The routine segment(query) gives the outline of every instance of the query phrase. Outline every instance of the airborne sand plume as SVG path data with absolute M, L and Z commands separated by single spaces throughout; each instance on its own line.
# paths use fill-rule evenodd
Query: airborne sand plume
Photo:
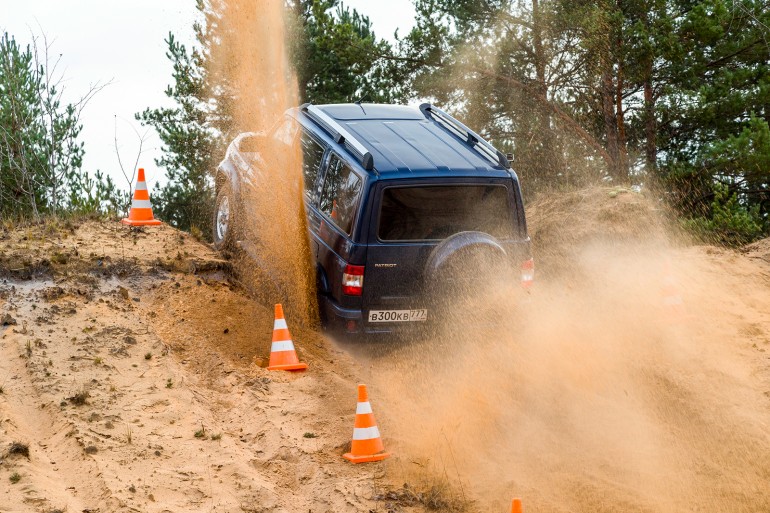
M 267 302 L 286 301 L 292 315 L 299 315 L 306 323 L 313 324 L 315 319 L 314 279 L 309 262 L 309 253 L 302 195 L 302 157 L 299 149 L 291 140 L 296 133 L 296 126 L 289 124 L 284 131 L 289 136 L 279 140 L 269 137 L 262 141 L 259 150 L 259 159 L 244 176 L 254 189 L 241 188 L 245 197 L 238 227 L 245 240 L 249 257 L 239 264 L 241 278 Z M 220 5 L 220 15 L 213 30 L 220 36 L 218 44 L 213 47 L 210 65 L 220 84 L 234 92 L 235 101 L 229 106 L 237 132 L 255 132 L 265 134 L 284 121 L 284 111 L 298 105 L 296 79 L 290 65 L 286 39 L 286 11 L 282 3 L 268 0 L 223 0 Z
M 758 269 L 718 251 L 719 259 L 709 258 L 701 249 L 673 247 L 661 231 L 662 222 L 653 228 L 648 219 L 658 215 L 648 200 L 632 193 L 614 199 L 612 190 L 581 191 L 584 213 L 605 218 L 602 222 L 576 216 L 569 194 L 548 207 L 549 222 L 572 220 L 542 239 L 553 265 L 526 298 L 515 290 L 484 299 L 483 304 L 471 305 L 433 338 L 397 347 L 359 349 L 360 358 L 371 358 L 371 381 L 385 393 L 387 428 L 408 460 L 401 471 L 408 473 L 428 468 L 477 501 L 480 511 L 504 511 L 511 496 L 524 496 L 527 511 L 764 511 L 770 507 L 770 452 L 767 363 L 763 348 L 745 343 L 746 333 L 753 333 L 766 349 L 769 324 L 767 274 L 748 286 Z M 672 281 L 685 304 L 681 313 L 665 302 L 664 287 Z M 543 225 L 534 207 L 533 231 Z M 573 241 L 567 232 L 576 232 L 583 240 Z

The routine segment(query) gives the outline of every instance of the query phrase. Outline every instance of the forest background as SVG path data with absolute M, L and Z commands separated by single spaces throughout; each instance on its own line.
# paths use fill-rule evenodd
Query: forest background
M 514 153 L 514 165 L 527 198 L 602 183 L 651 193 L 673 208 L 685 228 L 707 241 L 743 245 L 770 233 L 770 2 L 757 0 L 657 0 L 575 1 L 415 0 L 415 28 L 390 40 L 375 36 L 370 18 L 336 0 L 290 0 L 286 2 L 288 42 L 301 102 L 326 103 L 357 101 L 403 103 L 433 101 L 475 129 L 503 151 Z M 45 46 L 22 46 L 7 32 L 0 40 L 0 215 L 5 222 L 77 215 L 117 216 L 126 213 L 135 164 L 125 161 L 126 184 L 119 185 L 100 170 L 84 169 L 81 112 L 100 87 L 90 89 L 75 103 L 64 103 Z M 224 0 L 191 0 L 190 8 L 198 10 L 194 45 L 184 45 L 169 33 L 166 49 L 174 74 L 165 94 L 174 101 L 171 107 L 152 107 L 136 114 L 137 122 L 156 130 L 164 146 L 157 162 L 168 178 L 152 196 L 157 217 L 206 239 L 214 196 L 212 172 L 233 136 L 252 127 L 239 126 L 232 113 L 238 97 L 211 61 L 229 28 L 220 22 L 230 7 Z

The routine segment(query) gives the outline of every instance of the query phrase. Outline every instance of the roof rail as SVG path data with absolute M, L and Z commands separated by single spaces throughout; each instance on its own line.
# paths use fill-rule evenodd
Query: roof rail
M 362 144 L 339 123 L 319 108 L 309 103 L 301 105 L 300 109 L 304 112 L 325 131 L 334 139 L 336 143 L 341 144 L 358 159 L 364 169 L 371 172 L 374 168 L 373 156 Z
M 419 106 L 421 111 L 426 118 L 432 117 L 470 144 L 492 162 L 501 166 L 506 169 L 510 168 L 510 164 L 506 156 L 485 140 L 461 122 L 444 111 L 436 107 L 429 103 L 425 103 Z

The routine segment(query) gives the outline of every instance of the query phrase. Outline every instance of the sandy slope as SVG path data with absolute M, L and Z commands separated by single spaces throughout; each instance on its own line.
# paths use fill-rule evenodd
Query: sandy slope
M 115 226 L 92 224 L 40 238 L 38 233 L 13 233 L 5 239 L 5 262 L 24 260 L 20 255 L 33 253 L 25 266 L 6 266 L 21 276 L 37 268 L 45 277 L 55 265 L 55 279 L 3 281 L 1 309 L 18 323 L 2 328 L 0 364 L 0 445 L 3 455 L 12 440 L 30 444 L 30 459 L 12 454 L 0 462 L 0 511 L 200 511 L 369 511 L 388 480 L 388 464 L 354 468 L 340 457 L 352 431 L 355 402 L 354 364 L 315 332 L 297 327 L 293 335 L 303 358 L 311 364 L 311 372 L 299 375 L 272 373 L 254 364 L 254 358 L 269 356 L 272 321 L 270 310 L 253 302 L 226 279 L 221 261 L 206 247 L 167 227 L 136 234 Z M 40 249 L 40 259 L 54 251 L 70 256 L 66 264 L 40 264 L 30 248 Z M 72 397 L 86 391 L 86 404 L 73 404 Z M 108 264 L 121 271 L 119 275 L 102 271 Z M 22 477 L 16 485 L 8 480 L 14 471 Z
M 608 242 L 586 233 L 559 246 L 544 236 L 535 242 L 549 244 L 548 265 L 531 295 L 505 289 L 484 300 L 492 310 L 466 304 L 457 318 L 427 340 L 371 345 L 338 344 L 305 327 L 291 324 L 293 305 L 286 305 L 296 345 L 311 370 L 299 376 L 262 369 L 268 357 L 272 320 L 270 307 L 251 300 L 229 277 L 228 266 L 207 247 L 167 227 L 137 233 L 111 223 L 87 223 L 78 227 L 43 227 L 2 233 L 0 263 L 7 280 L 0 283 L 0 317 L 7 313 L 18 323 L 0 329 L 0 511 L 264 511 L 287 512 L 452 511 L 471 500 L 470 511 L 507 511 L 511 495 L 523 496 L 528 511 L 770 511 L 770 266 L 765 245 L 757 245 L 743 254 L 703 247 L 673 246 L 655 238 L 629 243 L 633 230 Z M 395 456 L 379 465 L 353 466 L 341 459 L 352 430 L 356 382 L 367 382 L 386 446 Z M 661 290 L 665 281 L 674 281 L 685 307 L 674 314 L 663 303 Z M 628 211 L 627 198 L 599 207 L 599 217 L 618 222 L 611 210 Z M 30 457 L 5 454 L 12 441 L 29 443 Z M 80 393 L 87 392 L 86 404 L 74 404 Z

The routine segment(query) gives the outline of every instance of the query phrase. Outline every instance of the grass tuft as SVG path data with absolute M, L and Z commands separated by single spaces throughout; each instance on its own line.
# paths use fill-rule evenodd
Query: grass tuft
M 190 228 L 190 233 L 193 237 L 195 240 L 200 242 L 204 240 L 204 235 L 200 228 L 199 229 L 196 225 L 192 225 Z
M 72 396 L 66 399 L 72 404 L 78 406 L 87 405 L 87 400 L 90 396 L 87 390 L 82 390 Z
M 374 497 L 375 501 L 383 501 L 391 507 L 396 505 L 404 507 L 422 506 L 426 511 L 436 511 L 444 513 L 464 513 L 470 510 L 472 503 L 464 498 L 453 494 L 448 484 L 442 481 L 435 480 L 426 484 L 422 490 L 416 490 L 404 484 L 402 488 L 388 491 Z
M 8 451 L 8 455 L 16 455 L 23 456 L 29 459 L 29 445 L 21 442 L 16 441 L 10 444 Z

